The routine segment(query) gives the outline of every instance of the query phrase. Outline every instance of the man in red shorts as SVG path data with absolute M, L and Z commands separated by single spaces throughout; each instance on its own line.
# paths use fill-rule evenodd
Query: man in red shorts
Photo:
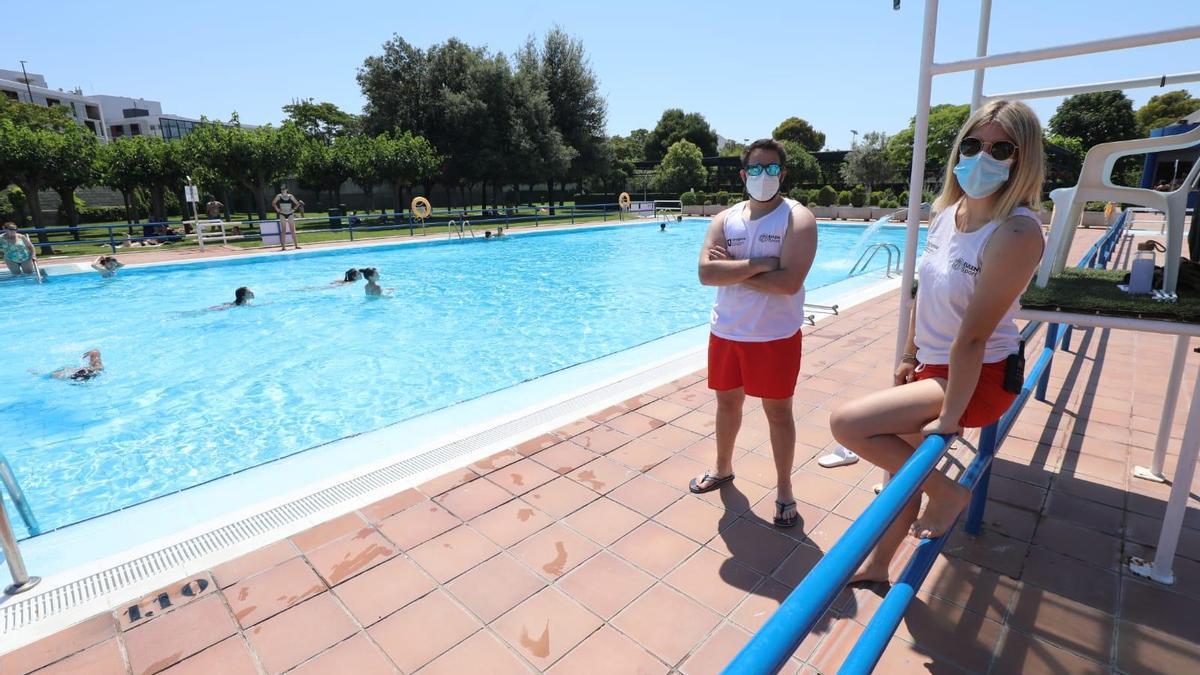
M 798 522 L 791 482 L 796 435 L 791 403 L 801 364 L 802 327 L 804 320 L 804 281 L 814 259 L 817 245 L 817 226 L 813 214 L 799 202 L 781 197 L 780 186 L 786 176 L 786 152 L 778 142 L 767 138 L 750 144 L 742 154 L 742 177 L 750 198 L 717 215 L 709 227 L 699 261 L 700 283 L 718 288 L 712 311 L 708 363 L 709 386 L 717 392 L 716 434 L 717 452 L 716 468 L 690 481 L 692 493 L 709 492 L 734 479 L 732 459 L 746 395 L 760 397 L 769 426 L 772 451 L 777 472 L 777 491 L 774 524 L 790 528 Z

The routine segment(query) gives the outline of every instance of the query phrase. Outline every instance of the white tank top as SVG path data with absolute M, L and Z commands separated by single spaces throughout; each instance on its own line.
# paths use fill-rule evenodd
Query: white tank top
M 764 342 L 791 337 L 802 328 L 804 321 L 804 288 L 793 295 L 771 294 L 760 292 L 742 283 L 718 287 L 711 315 L 711 332 L 721 338 L 745 342 Z M 747 220 L 743 214 L 748 202 L 742 202 L 728 210 L 724 223 L 725 246 L 734 259 L 747 259 L 759 257 L 779 257 L 790 222 L 790 212 L 799 202 L 785 198 L 777 208 L 757 220 Z
M 957 334 L 981 273 L 982 254 L 990 238 L 1003 221 L 993 220 L 975 231 L 967 233 L 959 232 L 956 226 L 958 203 L 935 216 L 928 230 L 925 248 L 918 267 L 919 278 L 915 335 L 919 362 L 944 365 L 949 363 L 951 346 Z M 1014 316 L 1019 307 L 1019 297 L 1007 311 L 986 343 L 983 363 L 999 362 L 1018 350 L 1019 335 Z M 1037 220 L 1036 212 L 1024 207 L 1017 207 L 1010 216 L 1026 216 Z

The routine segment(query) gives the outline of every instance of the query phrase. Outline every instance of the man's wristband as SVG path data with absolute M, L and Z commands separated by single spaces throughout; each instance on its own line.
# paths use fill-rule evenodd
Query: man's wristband
M 915 353 L 907 353 L 902 356 L 901 363 L 908 363 L 917 364 L 918 360 Z

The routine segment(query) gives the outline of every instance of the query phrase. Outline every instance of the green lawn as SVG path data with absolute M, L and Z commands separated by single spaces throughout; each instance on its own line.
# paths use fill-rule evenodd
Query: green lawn
M 1053 276 L 1044 289 L 1031 284 L 1021 299 L 1022 306 L 1031 309 L 1057 310 L 1067 312 L 1101 315 L 1161 319 L 1191 323 L 1200 322 L 1200 298 L 1181 295 L 1176 303 L 1157 302 L 1146 296 L 1131 295 L 1116 288 L 1128 272 L 1121 270 L 1085 269 L 1066 269 L 1061 274 Z

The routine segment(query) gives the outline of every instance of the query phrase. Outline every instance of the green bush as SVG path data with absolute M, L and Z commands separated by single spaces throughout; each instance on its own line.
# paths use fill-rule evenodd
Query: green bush
M 731 195 L 727 200 L 726 204 L 731 206 L 739 203 L 743 200 L 741 195 Z
M 884 208 L 900 208 L 903 206 L 894 198 L 886 198 L 878 205 Z
M 901 206 L 907 206 L 909 199 L 909 194 L 907 190 L 901 192 L 897 199 Z
M 881 191 L 873 191 L 871 194 L 870 205 L 878 206 L 882 206 L 883 202 L 887 199 L 889 199 L 889 197 L 885 192 Z
M 936 200 L 938 194 L 931 191 L 925 190 L 923 192 L 922 199 L 923 203 L 931 203 Z
M 848 190 L 842 190 L 837 193 L 837 205 L 842 206 L 849 206 L 851 203 L 851 192 Z
M 838 199 L 838 194 L 830 185 L 824 185 L 818 192 L 816 202 L 818 205 L 826 207 L 834 205 Z
M 728 204 L 730 195 L 727 191 L 721 190 L 712 195 L 710 195 L 712 199 L 712 203 L 722 205 Z
M 792 188 L 788 193 L 788 197 L 797 201 L 803 205 L 808 206 L 808 191 L 801 188 Z
M 1084 210 L 1087 211 L 1096 211 L 1103 212 L 1108 202 L 1102 201 L 1087 201 Z
M 861 207 L 865 205 L 866 201 L 866 193 L 865 188 L 861 185 L 856 185 L 850 192 L 850 205 L 854 207 Z
M 806 191 L 806 197 L 808 201 L 808 205 L 816 205 L 818 202 L 820 191 L 819 189 L 810 189 Z
M 694 190 L 690 190 L 682 193 L 679 198 L 683 206 L 692 206 L 702 203 L 703 197 L 702 193 L 699 193 Z
M 80 224 L 114 222 L 125 221 L 125 211 L 123 206 L 85 206 L 79 209 L 79 220 Z

